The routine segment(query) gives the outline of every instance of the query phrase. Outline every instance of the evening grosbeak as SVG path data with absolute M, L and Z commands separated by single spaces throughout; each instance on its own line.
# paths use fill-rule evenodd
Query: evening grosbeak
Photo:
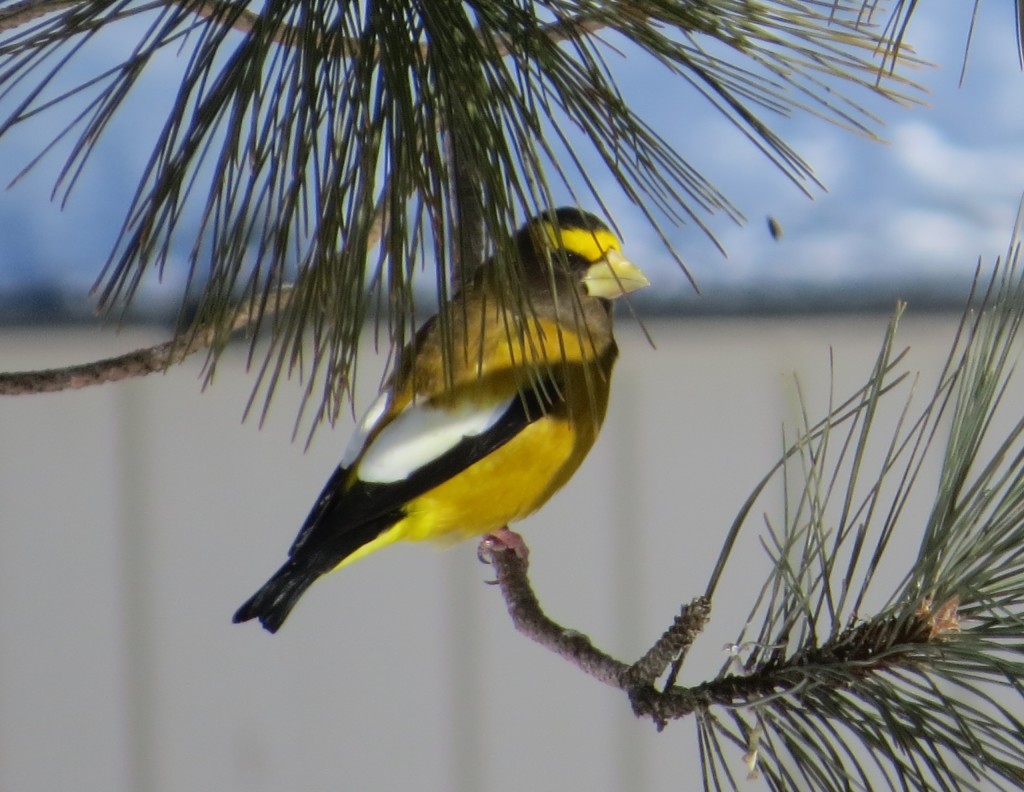
M 604 223 L 590 213 L 563 208 L 533 217 L 513 237 L 525 284 L 526 303 L 512 307 L 494 280 L 496 269 L 485 263 L 470 275 L 466 287 L 420 328 L 379 395 L 360 422 L 342 458 L 295 539 L 286 562 L 234 615 L 235 623 L 257 618 L 268 631 L 276 632 L 306 589 L 319 577 L 399 540 L 458 540 L 497 532 L 538 510 L 571 477 L 593 445 L 605 415 L 612 369 L 618 353 L 612 331 L 612 300 L 649 284 L 640 269 L 623 257 L 619 240 Z

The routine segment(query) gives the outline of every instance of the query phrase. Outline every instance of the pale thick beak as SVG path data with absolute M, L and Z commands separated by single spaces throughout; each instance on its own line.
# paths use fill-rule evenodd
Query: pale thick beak
M 609 250 L 603 258 L 588 268 L 582 280 L 589 295 L 594 297 L 613 299 L 650 285 L 649 281 L 640 268 L 627 259 L 618 250 Z

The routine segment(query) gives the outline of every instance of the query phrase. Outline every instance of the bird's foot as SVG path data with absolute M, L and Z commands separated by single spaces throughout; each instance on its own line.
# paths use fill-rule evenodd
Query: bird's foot
M 478 548 L 478 556 L 482 563 L 492 563 L 493 553 L 501 551 L 513 551 L 524 564 L 528 563 L 529 549 L 521 536 L 506 526 L 486 536 L 482 539 Z

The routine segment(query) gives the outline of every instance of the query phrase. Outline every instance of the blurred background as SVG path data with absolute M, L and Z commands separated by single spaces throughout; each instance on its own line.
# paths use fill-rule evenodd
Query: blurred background
M 254 382 L 241 346 L 221 359 L 214 383 L 203 392 L 199 358 L 165 375 L 62 394 L 3 398 L 0 407 L 0 790 L 520 790 L 687 790 L 699 779 L 693 724 L 675 722 L 662 734 L 633 718 L 626 700 L 516 634 L 470 543 L 442 552 L 428 546 L 394 547 L 315 585 L 278 635 L 229 623 L 232 612 L 277 566 L 345 444 L 352 421 L 318 432 L 308 452 L 291 438 L 300 387 L 280 388 L 266 426 L 240 421 Z M 809 160 L 828 192 L 812 187 L 813 201 L 783 179 L 757 151 L 730 140 L 723 121 L 695 104 L 643 101 L 643 85 L 665 76 L 640 63 L 622 70 L 623 89 L 640 91 L 639 110 L 707 156 L 696 164 L 749 215 L 745 227 L 714 226 L 728 259 L 690 229 L 674 241 L 703 288 L 698 298 L 631 208 L 610 202 L 630 256 L 655 276 L 656 294 L 635 302 L 656 346 L 650 346 L 628 312 L 619 317 L 620 360 L 605 432 L 580 473 L 544 510 L 520 526 L 531 549 L 531 578 L 548 614 L 624 660 L 638 657 L 668 625 L 681 604 L 703 591 L 723 535 L 743 501 L 781 452 L 783 424 L 793 427 L 798 410 L 792 373 L 797 372 L 813 419 L 826 414 L 830 385 L 843 397 L 867 380 L 896 298 L 910 301 L 897 342 L 912 347 L 908 365 L 930 387 L 949 349 L 978 255 L 990 262 L 1005 249 L 1024 180 L 1024 104 L 1009 3 L 980 15 L 963 88 L 958 86 L 971 7 L 931 3 L 913 21 L 907 38 L 921 58 L 941 65 L 919 73 L 930 106 L 907 109 L 879 103 L 887 145 L 867 141 L 806 117 L 780 122 L 776 130 Z M 118 329 L 93 319 L 88 290 L 111 246 L 156 120 L 142 97 L 135 117 L 104 147 L 65 207 L 48 200 L 59 161 L 48 161 L 0 196 L 0 371 L 42 368 L 97 359 L 166 340 L 180 271 L 148 285 L 132 319 Z M 769 566 L 752 531 L 719 589 L 713 620 L 686 666 L 684 683 L 717 673 Z M 6 185 L 39 149 L 39 138 L 26 128 L 5 142 L 0 179 Z M 927 486 L 918 512 L 908 512 L 890 558 L 912 554 L 927 507 Z M 380 376 L 369 347 L 358 384 L 357 411 L 368 406 Z M 783 226 L 778 242 L 767 231 L 768 215 Z

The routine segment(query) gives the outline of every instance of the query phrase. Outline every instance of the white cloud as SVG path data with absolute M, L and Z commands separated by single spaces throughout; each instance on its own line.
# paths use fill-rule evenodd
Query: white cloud
M 921 184 L 956 197 L 974 197 L 1012 192 L 1024 186 L 1024 162 L 1019 145 L 999 147 L 988 145 L 972 147 L 955 143 L 937 127 L 920 122 L 910 122 L 895 128 L 893 153 L 898 163 Z

